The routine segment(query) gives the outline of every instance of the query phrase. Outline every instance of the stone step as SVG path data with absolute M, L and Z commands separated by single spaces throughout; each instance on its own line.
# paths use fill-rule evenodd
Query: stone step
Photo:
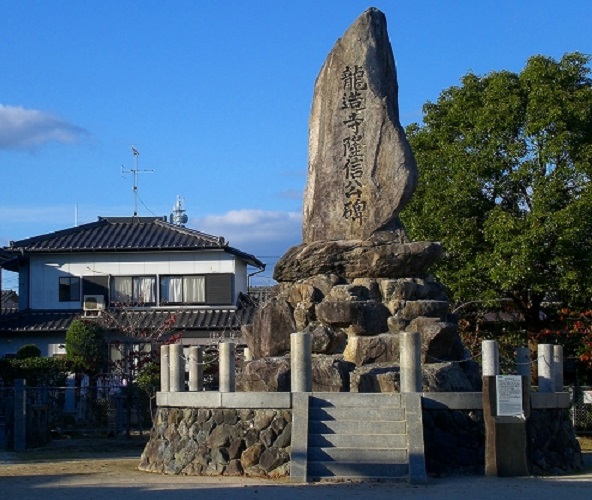
M 403 449 L 407 447 L 407 438 L 406 434 L 316 434 L 309 434 L 308 443 L 310 447 L 324 447 L 363 449 L 372 449 L 388 448 Z
M 402 406 L 400 394 L 396 393 L 314 393 L 310 399 L 310 408 L 340 407 L 388 407 L 393 408 Z
M 318 462 L 310 461 L 308 464 L 308 477 L 313 480 L 323 478 L 346 478 L 369 479 L 391 479 L 406 478 L 409 473 L 409 468 L 407 464 L 375 463 L 349 463 L 343 462 L 339 463 L 333 462 Z
M 325 407 L 321 408 L 312 406 L 309 410 L 309 420 L 315 420 L 320 421 L 335 420 L 340 421 L 344 420 L 368 422 L 370 426 L 375 421 L 405 421 L 405 412 L 403 408 L 381 407 L 378 408 L 369 406 L 364 407 L 358 406 L 356 407 Z
M 311 420 L 309 423 L 309 434 L 366 434 L 406 434 L 406 423 L 404 420 L 396 421 L 372 421 L 374 422 L 351 420 Z
M 408 460 L 408 453 L 406 449 L 395 449 L 385 448 L 381 449 L 351 448 L 320 447 L 310 446 L 308 452 L 308 460 L 311 461 L 359 463 L 396 464 L 406 464 Z

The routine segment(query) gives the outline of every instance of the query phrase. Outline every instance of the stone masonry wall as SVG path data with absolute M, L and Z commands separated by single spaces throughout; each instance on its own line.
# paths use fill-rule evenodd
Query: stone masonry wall
M 292 410 L 266 409 L 221 409 L 163 408 L 158 409 L 150 439 L 141 457 L 140 470 L 168 474 L 221 476 L 244 476 L 276 478 L 289 476 Z M 485 434 L 482 410 L 424 410 L 423 415 L 426 468 L 431 475 L 452 474 L 484 474 Z M 572 429 L 568 410 L 562 409 L 532 410 L 527 426 L 528 440 L 528 460 L 531 473 L 537 475 L 558 475 L 580 470 L 582 466 L 580 448 Z
M 424 410 L 423 414 L 426 466 L 428 473 L 435 475 L 457 473 L 484 474 L 485 440 L 485 431 L 482 411 L 470 410 Z M 580 470 L 582 466 L 581 451 L 573 430 L 568 409 L 533 409 L 527 423 L 527 456 L 530 473 L 534 475 L 560 475 Z
M 157 412 L 149 441 L 141 457 L 140 470 L 169 474 L 218 476 L 222 475 L 266 477 L 275 478 L 289 475 L 292 410 L 256 409 L 222 409 L 172 408 L 160 407 Z

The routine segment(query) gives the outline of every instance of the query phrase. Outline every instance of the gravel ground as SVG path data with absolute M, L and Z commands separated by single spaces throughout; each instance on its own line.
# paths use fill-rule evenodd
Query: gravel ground
M 320 498 L 334 499 L 355 498 L 390 499 L 394 496 L 405 498 L 420 498 L 506 499 L 518 498 L 555 499 L 568 495 L 570 499 L 592 498 L 592 456 L 586 455 L 587 467 L 585 472 L 577 475 L 547 478 L 490 478 L 471 476 L 455 476 L 430 479 L 427 485 L 415 486 L 402 482 L 326 482 L 307 485 L 292 485 L 285 481 L 269 481 L 247 478 L 168 476 L 137 471 L 142 443 L 116 440 L 85 440 L 73 442 L 55 442 L 49 448 L 21 453 L 0 453 L 0 498 L 5 499 L 112 499 L 124 497 L 128 500 L 137 499 L 192 499 L 202 490 L 209 495 L 228 494 L 234 499 L 287 498 L 293 499 Z

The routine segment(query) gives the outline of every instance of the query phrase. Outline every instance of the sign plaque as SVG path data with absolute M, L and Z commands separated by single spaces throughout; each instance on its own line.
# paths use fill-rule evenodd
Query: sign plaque
M 497 416 L 513 416 L 524 417 L 522 386 L 522 377 L 519 375 L 498 375 L 496 378 L 496 392 Z

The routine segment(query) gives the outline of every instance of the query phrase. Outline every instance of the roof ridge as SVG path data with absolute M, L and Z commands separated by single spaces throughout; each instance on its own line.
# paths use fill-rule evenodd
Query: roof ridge
M 82 231 L 85 231 L 94 227 L 99 227 L 108 223 L 108 222 L 103 219 L 99 218 L 99 220 L 84 224 L 39 235 L 15 241 L 9 241 L 10 248 L 26 246 L 35 242 L 68 235 L 75 234 Z
M 206 239 L 210 239 L 213 243 L 217 243 L 223 246 L 226 244 L 225 238 L 221 236 L 216 236 L 206 233 L 200 231 L 195 229 L 177 225 L 163 220 L 157 220 L 156 223 L 165 227 L 187 235 L 194 236 L 198 236 L 202 237 Z

